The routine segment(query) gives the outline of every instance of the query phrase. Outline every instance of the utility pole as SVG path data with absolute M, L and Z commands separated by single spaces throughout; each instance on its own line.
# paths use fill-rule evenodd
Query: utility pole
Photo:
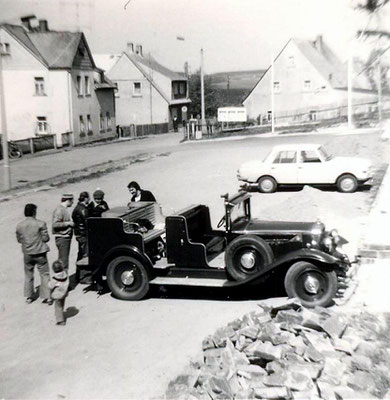
M 204 85 L 204 76 L 203 57 L 203 48 L 201 48 L 201 66 L 200 64 L 201 74 L 201 127 L 202 133 L 206 133 L 205 130 L 206 130 L 205 111 L 205 104 Z
M 380 123 L 382 120 L 382 85 L 381 68 L 380 59 L 378 59 L 378 78 L 377 76 L 378 81 L 377 86 L 378 84 L 378 119 Z
M 274 110 L 275 106 L 274 101 L 274 55 L 272 51 L 271 56 L 271 120 L 272 134 L 275 134 L 275 125 Z
M 347 72 L 348 76 L 347 78 L 348 86 L 348 129 L 353 129 L 354 126 L 353 121 L 353 107 L 352 103 L 353 85 L 353 57 L 351 48 L 350 47 L 350 52 L 348 60 L 348 68 Z
M 5 190 L 11 189 L 11 174 L 9 162 L 8 143 L 8 139 L 6 118 L 5 95 L 4 91 L 3 70 L 2 62 L 3 52 L 2 44 L 0 41 L 0 98 L 1 106 L 0 110 L 1 122 L 2 144 L 3 155 L 4 165 L 4 178 Z

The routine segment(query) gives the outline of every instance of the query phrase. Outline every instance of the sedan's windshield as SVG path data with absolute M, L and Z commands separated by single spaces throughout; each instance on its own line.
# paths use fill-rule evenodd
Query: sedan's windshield
M 327 152 L 321 145 L 318 150 L 324 160 L 328 161 L 332 159 L 334 157 L 331 154 L 327 153 Z

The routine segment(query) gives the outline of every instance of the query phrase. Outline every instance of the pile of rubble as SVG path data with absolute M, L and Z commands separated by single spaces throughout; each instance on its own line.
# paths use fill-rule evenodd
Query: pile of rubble
M 228 399 L 331 399 L 390 398 L 390 377 L 389 366 L 390 357 L 387 338 L 388 327 L 378 318 L 366 314 L 345 316 L 335 311 L 318 307 L 310 310 L 303 307 L 293 299 L 278 307 L 272 308 L 260 303 L 260 309 L 230 323 L 203 341 L 203 361 L 191 363 L 188 373 L 181 375 L 169 384 L 166 394 L 167 399 L 199 399 L 205 400 Z

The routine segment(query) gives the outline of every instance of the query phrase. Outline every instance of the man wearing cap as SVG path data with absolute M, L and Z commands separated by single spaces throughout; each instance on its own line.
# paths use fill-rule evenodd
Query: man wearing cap
M 65 270 L 68 271 L 69 261 L 69 256 L 74 223 L 71 219 L 71 215 L 69 209 L 72 205 L 74 199 L 73 194 L 63 194 L 61 198 L 61 204 L 54 210 L 52 220 L 52 232 L 55 238 L 55 242 L 58 249 L 58 259 L 62 261 Z
M 107 203 L 104 199 L 104 193 L 102 190 L 98 189 L 93 193 L 93 198 L 94 200 L 90 203 L 88 207 L 89 209 L 89 217 L 101 217 L 102 213 L 110 209 Z
M 48 283 L 50 278 L 47 253 L 50 250 L 47 244 L 49 237 L 46 222 L 36 219 L 37 207 L 34 203 L 26 204 L 24 211 L 25 219 L 17 225 L 16 230 L 17 241 L 21 244 L 24 257 L 24 269 L 25 273 L 24 294 L 29 305 L 33 300 L 34 288 L 34 267 L 36 266 L 39 272 L 41 281 L 39 292 L 42 302 L 50 305 L 54 302 L 50 298 L 50 292 L 48 287 Z
M 74 230 L 77 242 L 79 246 L 78 250 L 77 261 L 89 256 L 88 255 L 88 251 L 87 228 L 86 221 L 89 216 L 89 211 L 88 207 L 90 202 L 90 197 L 88 192 L 82 191 L 79 196 L 78 203 L 73 211 L 72 216 L 74 223 Z M 91 280 L 89 271 L 84 270 L 76 267 L 76 282 L 91 284 Z

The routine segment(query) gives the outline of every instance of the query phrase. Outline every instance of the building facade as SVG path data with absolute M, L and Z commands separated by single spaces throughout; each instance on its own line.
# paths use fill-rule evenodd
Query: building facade
M 340 109 L 346 110 L 348 94 L 347 74 L 348 68 L 347 63 L 342 63 L 333 52 L 325 43 L 320 35 L 314 41 L 290 39 L 280 52 L 274 59 L 273 68 L 269 67 L 242 103 L 247 108 L 248 118 L 257 119 L 262 123 L 270 121 L 272 113 L 272 93 L 273 91 L 274 113 L 278 123 L 300 122 L 306 120 L 325 119 L 337 117 L 340 113 Z M 364 105 L 377 100 L 377 94 L 372 91 L 368 79 L 362 74 L 354 74 L 353 85 L 353 100 L 355 105 L 360 104 Z
M 22 18 L 22 26 L 7 24 L 0 25 L 0 44 L 9 51 L 2 54 L 2 72 L 4 86 L 5 116 L 9 140 L 21 140 L 43 135 L 52 134 L 56 135 L 57 145 L 62 146 L 62 133 L 71 133 L 73 144 L 78 144 L 115 137 L 115 85 L 105 77 L 103 71 L 96 67 L 84 34 L 80 32 L 59 32 L 49 30 L 47 21 L 43 20 L 34 26 L 34 17 Z
M 118 55 L 96 55 L 97 64 L 104 70 L 109 79 L 117 85 L 118 90 L 115 97 L 117 122 L 119 126 L 166 124 L 171 128 L 174 120 L 180 123 L 186 118 L 186 106 L 190 103 L 187 76 L 183 73 L 174 72 L 158 63 L 150 54 L 144 56 L 140 44 L 134 47 L 133 43 L 128 43 L 126 52 Z

